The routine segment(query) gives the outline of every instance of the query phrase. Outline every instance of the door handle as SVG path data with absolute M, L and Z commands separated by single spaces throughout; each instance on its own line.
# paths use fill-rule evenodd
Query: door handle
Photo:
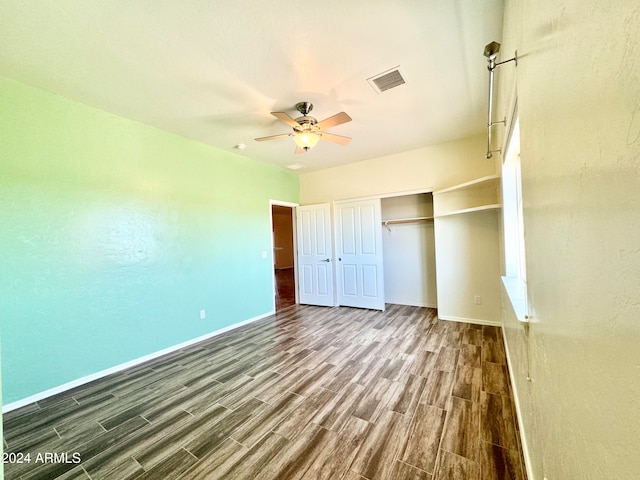
M 330 260 L 328 257 L 327 259 L 321 260 L 319 261 L 324 262 L 330 262 Z

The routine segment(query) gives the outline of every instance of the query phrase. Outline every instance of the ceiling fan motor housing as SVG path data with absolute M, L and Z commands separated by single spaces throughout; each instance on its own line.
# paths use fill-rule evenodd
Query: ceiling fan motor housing
M 296 109 L 303 115 L 295 119 L 295 120 L 302 128 L 299 129 L 295 127 L 294 128 L 295 131 L 310 131 L 316 129 L 310 128 L 318 123 L 316 119 L 308 115 L 313 108 L 313 104 L 309 102 L 300 102 L 296 104 Z
M 310 127 L 317 125 L 317 121 L 314 117 L 306 116 L 307 115 L 296 118 L 295 120 L 302 128 L 302 130 L 308 130 L 312 129 Z M 295 126 L 293 130 L 298 130 Z
M 309 102 L 298 102 L 295 107 L 297 111 L 299 111 L 302 115 L 307 116 L 309 113 L 313 108 L 313 104 Z

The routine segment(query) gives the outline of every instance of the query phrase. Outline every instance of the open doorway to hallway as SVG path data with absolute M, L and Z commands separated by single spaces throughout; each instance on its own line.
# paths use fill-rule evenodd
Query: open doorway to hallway
M 295 272 L 294 267 L 295 263 L 294 248 L 293 208 L 288 206 L 278 205 L 272 205 L 272 217 L 274 273 L 275 283 L 275 309 L 277 311 L 295 304 Z

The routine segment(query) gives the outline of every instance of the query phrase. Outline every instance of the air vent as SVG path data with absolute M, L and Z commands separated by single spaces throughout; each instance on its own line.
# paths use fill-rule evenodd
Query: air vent
M 369 78 L 368 81 L 377 93 L 381 93 L 406 83 L 406 78 L 401 70 L 399 66 Z

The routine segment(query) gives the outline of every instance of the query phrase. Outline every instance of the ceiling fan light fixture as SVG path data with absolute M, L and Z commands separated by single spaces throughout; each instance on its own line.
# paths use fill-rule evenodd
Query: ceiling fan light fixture
M 314 147 L 318 142 L 321 135 L 317 133 L 305 131 L 297 132 L 293 137 L 296 144 L 301 148 L 307 151 Z
M 308 115 L 314 106 L 309 102 L 300 102 L 296 104 L 296 109 L 303 115 L 295 119 L 285 112 L 271 112 L 271 114 L 279 120 L 293 128 L 293 133 L 286 133 L 256 138 L 255 140 L 261 142 L 267 140 L 277 139 L 287 137 L 293 137 L 297 147 L 295 151 L 296 154 L 308 151 L 316 145 L 321 139 L 341 145 L 347 145 L 352 138 L 328 133 L 323 130 L 352 121 L 351 117 L 343 111 L 318 122 L 315 118 Z

